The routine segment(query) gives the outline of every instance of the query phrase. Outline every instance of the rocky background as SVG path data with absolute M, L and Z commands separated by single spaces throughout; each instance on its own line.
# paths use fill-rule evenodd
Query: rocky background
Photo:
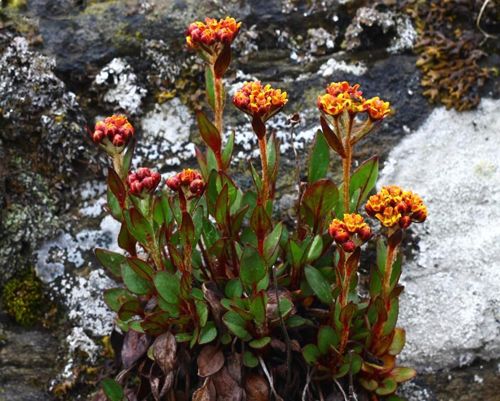
M 495 0 L 484 6 L 482 34 L 470 17 L 468 23 L 477 47 L 468 52 L 489 72 L 475 82 L 479 70 L 458 62 L 450 73 L 441 67 L 425 71 L 427 53 L 442 54 L 443 48 L 421 40 L 427 25 L 404 1 L 323 0 L 204 0 L 3 0 L 0 17 L 0 289 L 3 294 L 0 306 L 0 401 L 87 400 L 98 381 L 101 367 L 112 358 L 110 339 L 114 318 L 101 299 L 102 291 L 112 284 L 91 254 L 94 246 L 116 248 L 117 225 L 102 211 L 105 203 L 104 158 L 88 139 L 87 130 L 98 118 L 118 111 L 129 115 L 141 139 L 134 164 L 157 168 L 164 176 L 195 163 L 193 142 L 199 143 L 191 108 L 203 94 L 202 68 L 194 55 L 185 50 L 183 31 L 190 21 L 208 16 L 232 15 L 245 24 L 235 46 L 235 59 L 226 82 L 230 94 L 245 80 L 257 78 L 288 90 L 290 98 L 286 113 L 300 112 L 302 123 L 292 135 L 285 114 L 274 122 L 282 144 L 281 206 L 284 218 L 290 217 L 294 196 L 292 143 L 301 156 L 319 126 L 314 98 L 329 81 L 349 80 L 359 82 L 368 96 L 378 95 L 390 101 L 397 113 L 357 148 L 357 162 L 377 152 L 383 161 L 381 183 L 398 183 L 421 194 L 429 206 L 429 220 L 411 234 L 403 279 L 407 291 L 402 301 L 400 324 L 408 330 L 408 345 L 402 359 L 419 368 L 420 376 L 402 390 L 409 401 L 497 401 L 500 376 L 500 84 L 494 65 L 500 65 L 500 7 Z M 228 105 L 229 126 L 237 131 L 236 169 L 242 170 L 256 154 L 255 141 L 247 121 Z M 439 106 L 439 100 L 460 110 L 460 91 L 469 77 L 477 84 L 470 93 L 472 110 L 459 112 Z M 485 1 L 447 0 L 437 2 L 472 8 L 477 16 Z M 455 101 L 439 94 L 439 86 L 450 86 L 458 81 Z M 424 93 L 438 103 L 431 106 Z

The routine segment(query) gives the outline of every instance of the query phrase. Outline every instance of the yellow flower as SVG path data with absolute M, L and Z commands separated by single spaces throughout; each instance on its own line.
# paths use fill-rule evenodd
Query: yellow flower
M 256 81 L 252 82 L 246 82 L 241 89 L 237 91 L 233 97 L 233 104 L 247 114 L 260 117 L 264 121 L 265 121 L 282 109 L 288 101 L 287 94 L 280 89 L 274 89 L 268 84 L 263 86 L 260 81 Z
M 370 216 L 378 219 L 384 227 L 393 227 L 398 225 L 402 228 L 406 228 L 413 222 L 424 222 L 427 216 L 427 209 L 422 200 L 418 195 L 410 191 L 403 191 L 399 186 L 384 186 L 378 194 L 371 196 L 365 206 L 366 211 Z
M 367 112 L 372 120 L 380 120 L 384 118 L 391 113 L 390 103 L 382 100 L 378 97 L 374 97 L 364 101 L 362 105 L 363 110 Z

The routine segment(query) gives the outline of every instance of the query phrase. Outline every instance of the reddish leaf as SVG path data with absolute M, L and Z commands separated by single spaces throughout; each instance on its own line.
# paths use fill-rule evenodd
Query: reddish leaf
M 141 322 L 141 326 L 145 332 L 151 335 L 156 336 L 161 334 L 168 330 L 170 323 L 171 323 L 170 314 L 164 311 L 160 311 L 147 315 L 143 321 Z
M 321 115 L 320 121 L 323 133 L 325 138 L 332 149 L 342 157 L 345 158 L 345 151 L 342 142 L 331 128 L 325 118 Z
M 214 71 L 216 79 L 218 78 L 221 79 L 229 66 L 231 61 L 231 47 L 229 43 L 226 43 L 223 48 L 218 57 L 214 65 Z
M 198 125 L 201 137 L 210 149 L 216 154 L 220 154 L 221 150 L 222 141 L 221 136 L 218 130 L 210 121 L 203 112 L 199 111 L 196 114 Z
M 266 135 L 266 128 L 264 123 L 260 117 L 255 115 L 252 119 L 252 127 L 258 138 L 261 139 Z
M 272 228 L 272 223 L 270 218 L 266 211 L 264 206 L 260 205 L 257 205 L 254 210 L 250 219 L 250 225 L 252 229 L 258 238 L 263 240 L 268 232 Z
M 245 383 L 246 401 L 269 401 L 269 386 L 267 380 L 263 376 L 253 373 L 247 376 Z
M 161 368 L 165 375 L 167 375 L 173 371 L 175 367 L 177 359 L 176 357 L 177 347 L 177 343 L 175 337 L 169 332 L 168 332 L 157 337 L 153 344 L 153 356 L 156 362 Z
M 205 345 L 207 346 L 203 347 L 197 359 L 198 371 L 198 375 L 202 377 L 206 377 L 211 376 L 218 372 L 224 365 L 225 359 L 223 354 L 221 350 L 214 346 L 210 345 Z
M 108 168 L 108 187 L 118 200 L 121 206 L 124 204 L 126 196 L 126 190 L 123 182 L 113 168 Z
M 152 282 L 152 278 L 154 274 L 154 269 L 146 262 L 136 257 L 128 257 L 127 261 L 129 265 L 134 271 L 137 274 L 144 279 L 145 279 Z
M 118 237 L 118 245 L 123 249 L 130 253 L 133 256 L 137 255 L 136 254 L 136 244 L 137 242 L 128 230 L 125 222 L 123 222 L 121 226 L 120 231 Z
M 134 365 L 146 352 L 149 346 L 150 341 L 149 336 L 145 334 L 139 333 L 133 330 L 129 330 L 125 336 L 123 345 L 121 353 L 121 357 L 124 368 L 128 369 Z
M 139 315 L 143 313 L 142 308 L 140 303 L 138 300 L 134 299 L 123 304 L 120 308 L 118 312 L 118 315 L 121 320 L 126 321 L 137 315 Z

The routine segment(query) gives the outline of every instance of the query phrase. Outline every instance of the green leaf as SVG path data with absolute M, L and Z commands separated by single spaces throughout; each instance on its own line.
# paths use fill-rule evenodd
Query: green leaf
M 318 130 L 315 137 L 315 141 L 311 149 L 309 160 L 308 181 L 312 183 L 321 179 L 325 178 L 329 167 L 330 158 L 328 142 L 326 140 L 321 130 Z
M 395 328 L 394 333 L 393 339 L 389 348 L 388 353 L 391 355 L 395 356 L 399 354 L 402 350 L 404 347 L 406 339 L 406 333 L 404 329 L 400 328 Z
M 390 309 L 388 313 L 387 320 L 384 324 L 383 327 L 382 333 L 383 335 L 387 335 L 391 333 L 393 329 L 394 329 L 397 322 L 399 310 L 399 301 L 397 297 L 392 299 L 390 305 Z
M 359 383 L 363 386 L 362 387 L 371 392 L 373 392 L 378 386 L 378 382 L 372 379 L 370 379 L 358 378 Z
M 186 342 L 191 341 L 193 336 L 192 335 L 191 333 L 180 333 L 176 335 L 175 334 L 176 341 L 179 342 Z
M 318 270 L 311 266 L 305 266 L 305 275 L 308 283 L 311 288 L 319 299 L 321 301 L 327 305 L 332 305 L 333 301 L 332 291 L 328 282 Z
M 264 256 L 266 260 L 270 260 L 273 255 L 280 242 L 280 240 L 283 230 L 283 223 L 279 222 L 274 228 L 266 237 L 264 243 Z
M 97 258 L 103 267 L 107 269 L 113 276 L 118 278 L 121 277 L 121 265 L 126 263 L 126 257 L 121 254 L 107 250 L 99 248 L 95 249 L 95 254 Z
M 225 288 L 225 294 L 227 298 L 241 298 L 241 297 L 243 293 L 243 288 L 240 280 L 236 278 L 237 279 L 232 279 L 227 282 Z
M 310 184 L 309 184 L 304 192 L 302 200 L 302 212 L 304 213 L 307 223 L 312 226 L 315 233 L 318 233 L 327 220 L 327 216 L 331 214 L 338 200 L 338 189 L 332 181 L 327 179 L 322 179 Z
M 214 78 L 211 66 L 207 65 L 205 69 L 205 75 L 206 91 L 207 99 L 208 103 L 213 110 L 215 107 L 215 93 Z
M 245 329 L 246 322 L 239 314 L 233 311 L 227 311 L 223 317 L 223 321 L 228 328 L 231 332 L 242 340 L 247 341 L 251 339 L 249 332 Z
M 136 243 L 137 243 L 136 239 L 132 236 L 128 230 L 126 222 L 124 221 L 121 225 L 119 234 L 118 235 L 118 245 L 123 249 L 130 253 L 131 255 L 135 255 L 136 253 Z
M 316 235 L 313 240 L 307 254 L 306 261 L 307 263 L 311 263 L 313 262 L 321 256 L 323 249 L 323 241 L 321 235 Z
M 146 295 L 151 289 L 151 283 L 140 275 L 136 273 L 136 272 L 128 263 L 124 263 L 121 267 L 122 277 L 125 285 L 132 293 L 140 295 Z
M 217 336 L 217 330 L 214 322 L 210 321 L 208 322 L 207 322 L 205 326 L 201 329 L 198 342 L 200 345 L 208 343 L 214 340 Z
M 319 349 L 318 348 L 315 344 L 308 344 L 302 349 L 302 353 L 305 361 L 310 365 L 314 365 L 321 354 Z
M 142 310 L 140 302 L 136 299 L 133 300 L 129 301 L 128 301 L 123 304 L 120 308 L 118 312 L 118 315 L 121 320 L 125 322 L 125 321 L 129 320 L 135 316 L 142 314 Z
M 227 225 L 227 222 L 229 214 L 229 202 L 228 193 L 229 189 L 227 183 L 222 189 L 217 198 L 215 209 L 215 213 L 214 217 L 217 222 L 218 223 L 223 226 Z
M 243 355 L 243 363 L 246 367 L 250 368 L 254 368 L 259 365 L 257 364 L 259 363 L 257 358 L 253 355 L 253 353 L 249 351 L 245 351 Z
M 397 387 L 397 383 L 394 379 L 390 378 L 386 378 L 383 382 L 379 384 L 379 386 L 375 391 L 376 394 L 382 396 L 391 394 L 395 392 Z
M 271 342 L 271 337 L 266 336 L 259 339 L 256 339 L 249 342 L 249 346 L 255 349 L 259 349 L 263 348 Z
M 243 252 L 240 263 L 240 278 L 244 286 L 251 288 L 252 286 L 256 284 L 266 276 L 266 267 L 261 257 L 255 249 L 250 247 L 246 247 Z
M 234 147 L 235 137 L 235 132 L 236 131 L 232 130 L 229 136 L 228 142 L 226 144 L 222 152 L 222 159 L 225 169 L 229 168 Z
M 154 221 L 160 226 L 165 224 L 169 224 L 173 219 L 173 215 L 169 204 L 167 195 L 162 193 L 162 196 L 154 199 L 153 214 Z
M 206 325 L 208 317 L 208 308 L 205 302 L 201 301 L 195 301 L 196 309 L 199 320 L 200 326 L 203 327 Z
M 142 215 L 136 208 L 131 208 L 123 212 L 127 223 L 127 227 L 129 231 L 135 239 L 139 242 L 145 245 L 153 238 L 153 230 L 151 225 Z
M 373 157 L 362 164 L 354 171 L 351 177 L 350 186 L 349 188 L 351 197 L 358 190 L 360 191 L 357 199 L 355 211 L 356 211 L 368 196 L 370 192 L 375 186 L 378 176 L 378 172 L 379 166 L 378 157 Z
M 298 315 L 292 315 L 294 316 L 290 316 L 286 321 L 286 325 L 290 328 L 293 328 L 300 327 L 308 323 L 309 321 L 306 319 Z
M 216 154 L 220 154 L 222 145 L 221 136 L 218 130 L 210 121 L 202 111 L 197 111 L 196 116 L 197 120 L 200 134 L 203 140 L 212 151 Z
M 322 326 L 318 332 L 318 348 L 321 354 L 326 354 L 330 352 L 332 347 L 336 347 L 339 342 L 339 336 L 331 326 Z
M 266 305 L 267 301 L 265 296 L 262 292 L 252 300 L 250 304 L 250 311 L 253 316 L 253 320 L 255 321 L 258 326 L 262 326 L 266 319 Z
M 124 397 L 124 393 L 122 388 L 115 380 L 111 379 L 107 378 L 109 379 L 104 379 L 101 384 L 104 392 L 109 401 L 122 401 Z
M 397 383 L 401 383 L 412 379 L 416 376 L 417 373 L 415 369 L 406 367 L 396 367 L 390 373 L 392 377 Z
M 158 291 L 159 295 L 166 301 L 172 304 L 177 304 L 179 296 L 180 290 L 180 280 L 178 276 L 170 273 L 166 271 L 157 272 L 154 278 L 154 282 L 155 286 Z
M 136 257 L 130 257 L 126 259 L 129 265 L 134 271 L 136 273 L 145 280 L 152 281 L 152 280 L 154 273 L 154 269 L 146 262 Z
M 131 294 L 124 288 L 111 288 L 113 289 L 108 289 L 104 291 L 103 297 L 105 302 L 112 311 L 118 312 L 122 305 L 127 302 L 136 298 Z

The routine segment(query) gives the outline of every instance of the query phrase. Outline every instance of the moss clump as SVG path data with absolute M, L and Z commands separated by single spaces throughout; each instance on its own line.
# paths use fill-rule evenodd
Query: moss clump
M 44 301 L 43 289 L 42 284 L 33 272 L 18 278 L 14 278 L 7 282 L 2 293 L 2 302 L 7 313 L 19 324 L 26 326 L 30 326 L 34 324 L 42 318 L 42 309 Z

